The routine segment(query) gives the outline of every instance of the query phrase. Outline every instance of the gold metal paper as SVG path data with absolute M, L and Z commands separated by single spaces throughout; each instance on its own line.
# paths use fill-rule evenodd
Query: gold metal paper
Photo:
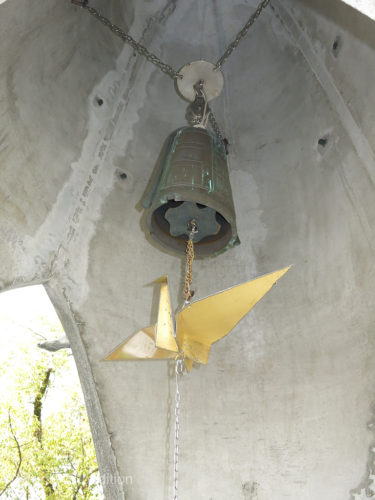
M 105 360 L 124 360 L 173 359 L 183 358 L 188 372 L 194 362 L 206 364 L 209 356 L 211 345 L 228 334 L 235 326 L 291 267 L 287 267 L 280 270 L 233 287 L 192 303 L 176 314 L 176 330 L 174 327 L 167 276 L 164 276 L 157 281 L 161 283 L 158 317 L 156 325 L 145 328 L 139 331 L 122 344 L 109 355 Z

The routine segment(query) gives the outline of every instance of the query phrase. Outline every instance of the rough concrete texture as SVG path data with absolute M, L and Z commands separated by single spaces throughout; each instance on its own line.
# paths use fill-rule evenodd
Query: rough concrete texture
M 292 263 L 294 267 L 229 336 L 213 347 L 209 365 L 195 369 L 181 380 L 180 498 L 210 500 L 359 500 L 375 494 L 371 485 L 375 472 L 371 424 L 375 399 L 374 282 L 375 215 L 374 186 L 375 33 L 373 21 L 339 0 L 274 0 L 224 67 L 225 91 L 212 105 L 231 144 L 230 170 L 241 245 L 216 258 L 197 261 L 193 272 L 197 298 Z M 2 290 L 37 282 L 44 282 L 69 336 L 79 369 L 108 500 L 128 499 L 163 500 L 172 497 L 174 367 L 165 362 L 104 363 L 105 355 L 138 328 L 155 321 L 157 289 L 147 285 L 164 272 L 169 274 L 175 307 L 181 301 L 181 260 L 157 249 L 146 238 L 139 203 L 165 137 L 184 122 L 185 103 L 175 94 L 172 81 L 121 43 L 70 2 L 10 0 L 0 6 L 0 99 L 2 103 L 0 166 L 1 219 L 0 276 Z M 93 3 L 176 68 L 196 58 L 215 61 L 257 3 L 253 0 L 123 2 L 119 1 Z

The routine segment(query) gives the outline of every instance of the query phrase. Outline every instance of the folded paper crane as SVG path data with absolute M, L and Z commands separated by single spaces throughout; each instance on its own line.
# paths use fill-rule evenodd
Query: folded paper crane
M 189 372 L 194 361 L 205 365 L 208 360 L 211 345 L 228 334 L 235 326 L 290 268 L 290 266 L 280 270 L 233 287 L 192 303 L 176 314 L 176 327 L 173 320 L 167 275 L 156 281 L 161 283 L 160 297 L 157 322 L 155 326 L 146 327 L 136 333 L 111 353 L 105 360 L 183 359 Z

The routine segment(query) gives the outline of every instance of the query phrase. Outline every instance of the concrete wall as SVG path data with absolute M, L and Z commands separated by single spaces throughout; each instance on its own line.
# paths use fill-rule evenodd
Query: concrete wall
M 370 494 L 373 468 L 371 420 L 375 378 L 373 325 L 374 181 L 374 81 L 375 62 L 373 21 L 341 2 L 274 1 L 224 67 L 225 91 L 212 105 L 231 144 L 229 160 L 241 245 L 217 258 L 195 262 L 194 277 L 197 298 L 292 263 L 292 270 L 231 334 L 213 348 L 208 366 L 196 368 L 181 380 L 180 499 L 240 499 L 359 500 Z M 10 0 L 0 6 L 0 101 L 4 103 L 0 120 L 0 184 L 1 214 L 0 277 L 2 290 L 43 281 L 71 340 L 84 390 L 108 500 L 123 498 L 119 481 L 130 475 L 134 481 L 123 488 L 128 499 L 159 500 L 170 498 L 172 481 L 174 384 L 173 367 L 167 363 L 103 362 L 103 358 L 131 333 L 155 320 L 156 289 L 147 285 L 161 274 L 169 274 L 175 307 L 181 299 L 182 260 L 162 252 L 148 242 L 142 228 L 142 212 L 137 208 L 165 136 L 184 123 L 185 105 L 174 92 L 172 81 L 115 39 L 85 13 L 65 2 Z M 194 59 L 215 60 L 254 7 L 255 1 L 159 2 L 93 3 L 176 68 Z

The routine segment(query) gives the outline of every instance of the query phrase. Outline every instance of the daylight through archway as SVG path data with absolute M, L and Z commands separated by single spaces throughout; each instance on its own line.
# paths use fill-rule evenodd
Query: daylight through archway
M 74 359 L 62 326 L 52 304 L 47 295 L 43 286 L 37 285 L 0 293 L 0 440 L 2 444 L 0 448 L 0 496 L 7 498 L 25 498 L 36 499 L 54 497 L 62 500 L 94 498 L 104 499 L 95 452 L 83 396 Z

